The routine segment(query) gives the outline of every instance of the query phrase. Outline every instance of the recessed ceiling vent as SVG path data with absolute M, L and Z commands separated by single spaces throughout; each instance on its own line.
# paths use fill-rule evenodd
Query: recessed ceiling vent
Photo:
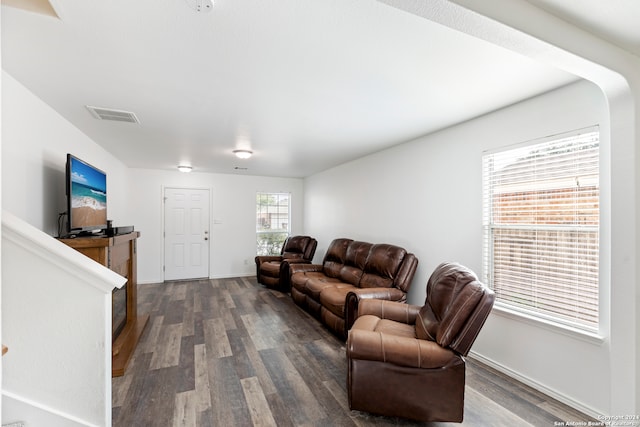
M 85 106 L 87 108 L 94 118 L 101 120 L 105 120 L 125 122 L 134 123 L 140 123 L 138 119 L 134 113 L 126 111 L 92 106 Z

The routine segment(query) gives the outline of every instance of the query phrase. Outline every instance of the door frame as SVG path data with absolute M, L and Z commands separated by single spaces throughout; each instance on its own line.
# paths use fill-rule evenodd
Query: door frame
M 160 203 L 161 207 L 161 230 L 160 230 L 162 246 L 161 253 L 161 263 L 163 284 L 166 282 L 165 275 L 166 265 L 165 240 L 166 226 L 165 203 L 165 194 L 167 189 L 190 190 L 204 190 L 209 192 L 209 216 L 208 220 L 209 236 L 209 252 L 207 260 L 208 268 L 208 279 L 212 278 L 211 273 L 212 259 L 213 227 L 212 229 L 213 221 L 213 196 L 212 198 L 213 190 L 211 187 L 199 186 L 164 185 L 161 185 Z

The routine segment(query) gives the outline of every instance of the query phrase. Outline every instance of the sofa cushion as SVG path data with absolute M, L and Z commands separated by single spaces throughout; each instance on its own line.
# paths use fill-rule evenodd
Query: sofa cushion
M 315 280 L 327 282 L 328 281 L 339 281 L 339 279 L 331 278 L 327 276 L 323 273 L 319 271 L 305 271 L 303 272 L 297 272 L 291 275 L 291 286 L 297 289 L 297 290 L 306 294 L 307 293 L 306 288 L 309 280 Z
M 424 305 L 420 310 L 416 320 L 416 334 L 418 338 L 434 341 L 444 347 L 448 346 L 459 332 L 482 298 L 483 294 L 483 287 L 473 272 L 459 265 L 451 263 L 442 263 L 433 273 L 427 282 L 427 297 Z
M 344 339 L 346 337 L 342 331 L 345 331 L 345 320 L 341 316 L 337 316 L 326 308 L 321 306 L 320 313 L 319 317 L 323 324 L 333 331 L 337 333 Z
M 348 283 L 357 286 L 361 279 L 369 253 L 373 244 L 364 242 L 352 241 L 348 247 L 342 268 L 341 267 L 339 276 L 342 282 Z
M 345 262 L 347 249 L 352 240 L 343 238 L 333 240 L 328 248 L 323 261 L 323 268 L 325 276 L 337 278 L 340 274 L 340 271 L 344 265 Z
M 401 334 L 397 335 L 382 332 L 379 328 L 385 329 L 390 332 L 391 325 L 387 321 L 382 325 L 378 324 L 383 320 L 377 318 L 367 319 L 358 318 L 351 329 L 348 344 L 348 360 L 356 359 L 377 361 L 399 366 L 404 366 L 425 369 L 433 369 L 437 372 L 442 372 L 444 368 L 461 363 L 463 359 L 451 350 L 440 346 L 434 342 L 416 339 L 403 326 L 398 326 Z
M 291 254 L 299 254 L 300 257 L 304 256 L 305 250 L 311 242 L 311 237 L 307 236 L 290 236 L 286 241 L 283 247 L 282 251 L 282 255 Z
M 325 287 L 320 294 L 320 302 L 322 306 L 332 313 L 339 317 L 344 319 L 346 299 L 347 294 L 355 288 L 353 285 L 342 283 L 333 283 L 332 286 Z
M 371 248 L 364 267 L 364 273 L 360 281 L 359 287 L 363 288 L 376 287 L 389 287 L 393 286 L 399 269 L 407 253 L 405 249 L 399 247 L 394 245 L 384 244 L 374 244 Z
M 322 291 L 329 287 L 333 287 L 336 283 L 340 283 L 338 279 L 330 278 L 310 278 L 306 283 L 305 287 L 303 292 L 314 300 L 316 301 L 320 301 L 320 296 Z
M 415 339 L 416 338 L 414 325 L 404 323 L 386 319 L 380 319 L 376 326 L 374 330 L 382 334 L 387 334 L 393 336 L 397 336 Z

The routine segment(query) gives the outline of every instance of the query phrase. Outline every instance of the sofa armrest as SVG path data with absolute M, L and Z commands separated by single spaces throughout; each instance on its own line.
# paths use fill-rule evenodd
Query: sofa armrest
M 392 287 L 390 288 L 355 288 L 347 294 L 345 304 L 345 333 L 350 329 L 357 317 L 359 301 L 367 299 L 377 299 L 391 301 L 404 302 L 406 299 L 406 294 L 399 289 Z
M 411 325 L 414 325 L 419 312 L 422 306 L 420 306 L 397 302 L 377 299 L 364 299 L 359 302 L 357 314 L 356 313 L 357 318 L 366 315 L 372 315 L 382 319 L 386 319 Z
M 416 256 L 412 253 L 408 253 L 405 257 L 400 269 L 395 280 L 394 286 L 400 289 L 406 293 L 409 292 L 418 264 L 418 260 Z
M 323 270 L 323 265 L 316 264 L 296 263 L 291 263 L 289 267 L 290 269 L 290 273 L 293 274 L 300 272 L 322 272 Z
M 393 287 L 385 288 L 356 288 L 351 291 L 351 293 L 355 294 L 359 300 L 368 299 L 378 299 L 392 301 L 402 302 L 406 300 L 406 293 L 397 288 Z
M 282 261 L 284 257 L 280 256 L 269 255 L 267 256 L 256 256 L 255 259 L 256 263 L 259 264 L 266 262 L 277 261 Z
M 291 287 L 291 276 L 292 272 L 290 267 L 295 264 L 310 264 L 310 261 L 307 261 L 301 258 L 284 258 L 280 265 L 280 271 L 279 275 L 280 279 L 280 285 L 283 291 L 289 291 Z
M 283 260 L 283 264 L 285 262 L 289 264 L 300 264 L 302 263 L 307 264 L 311 264 L 311 261 L 306 260 L 302 258 L 289 258 Z
M 375 325 L 379 319 L 373 316 L 362 316 L 349 332 L 347 343 L 347 356 L 349 360 L 355 359 L 362 360 L 379 361 L 407 367 L 428 369 L 433 368 L 439 369 L 464 363 L 463 359 L 450 349 L 439 346 L 436 342 L 386 334 L 374 331 Z
M 260 278 L 259 277 L 260 271 L 260 266 L 262 263 L 274 261 L 280 261 L 284 258 L 282 256 L 268 255 L 266 256 L 257 256 L 255 257 L 256 269 L 256 277 Z

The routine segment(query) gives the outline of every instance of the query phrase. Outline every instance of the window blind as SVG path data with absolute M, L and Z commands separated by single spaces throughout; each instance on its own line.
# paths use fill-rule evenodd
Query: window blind
M 556 322 L 591 331 L 597 331 L 599 317 L 599 132 L 597 126 L 483 155 L 483 223 L 484 227 L 483 252 L 485 281 L 495 290 L 497 302 L 515 310 Z

